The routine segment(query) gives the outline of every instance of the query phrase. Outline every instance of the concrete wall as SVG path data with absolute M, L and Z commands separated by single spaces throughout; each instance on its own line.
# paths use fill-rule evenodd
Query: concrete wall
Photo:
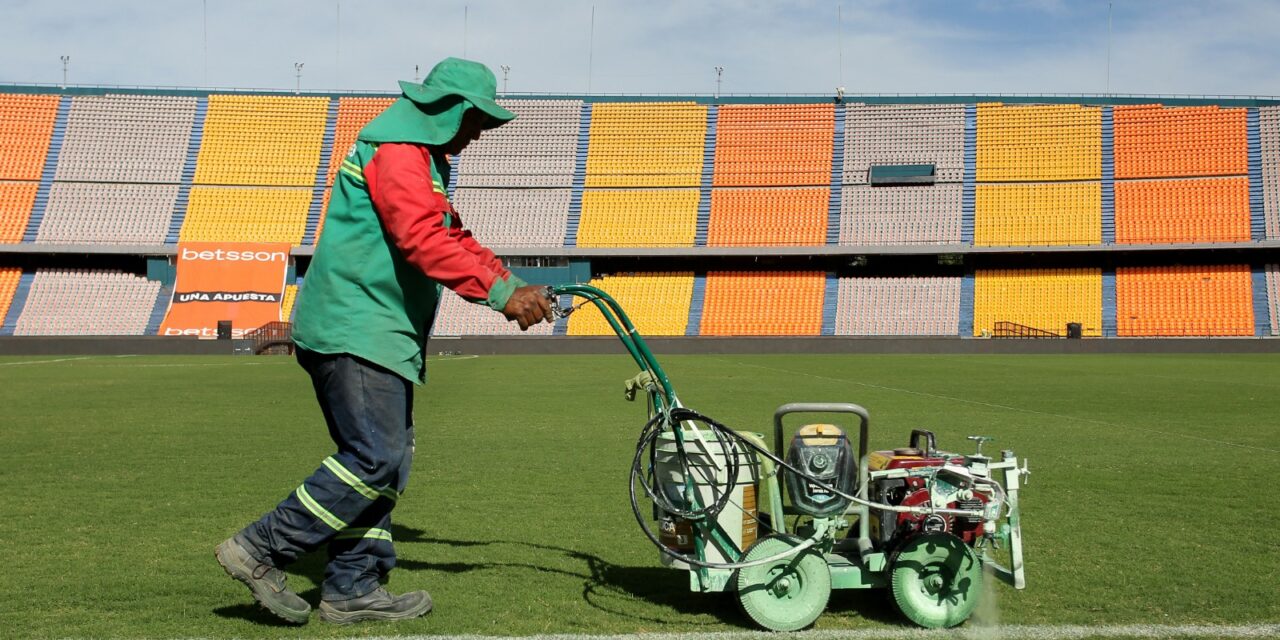
M 843 338 L 839 337 L 761 338 L 666 337 L 646 339 L 648 345 L 657 354 L 1078 354 L 1105 353 L 1280 353 L 1280 339 L 1233 338 L 1141 339 L 974 339 L 944 338 Z M 205 340 L 165 337 L 2 337 L 0 341 L 0 355 L 252 355 L 252 340 Z M 615 337 L 561 337 L 489 336 L 456 338 L 433 337 L 428 345 L 428 354 L 451 352 L 472 355 L 527 354 L 626 354 L 625 349 Z

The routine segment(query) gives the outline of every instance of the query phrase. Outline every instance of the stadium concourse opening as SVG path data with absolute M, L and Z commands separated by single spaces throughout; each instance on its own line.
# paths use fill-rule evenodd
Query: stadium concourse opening
M 948 352 L 1186 350 L 1275 351 L 1280 286 L 1280 99 L 1149 96 L 842 96 L 631 97 L 510 95 L 499 101 L 520 116 L 453 158 L 448 191 L 466 226 L 531 283 L 589 282 L 613 293 L 658 351 Z M 247 343 L 157 336 L 174 294 L 176 262 L 185 243 L 286 246 L 288 265 L 268 322 L 287 324 L 324 224 L 324 211 L 340 160 L 362 126 L 392 101 L 389 94 L 328 94 L 31 86 L 0 86 L 0 90 L 0 353 L 254 351 Z M 445 293 L 433 334 L 432 350 L 472 352 L 615 352 L 610 330 L 591 308 L 523 333 L 493 312 Z M 1012 324 L 1038 339 L 1000 340 Z M 239 336 L 269 323 L 233 327 Z

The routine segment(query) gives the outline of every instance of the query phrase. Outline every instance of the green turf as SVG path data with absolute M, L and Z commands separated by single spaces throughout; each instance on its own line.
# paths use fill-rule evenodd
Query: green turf
M 933 428 L 944 448 L 968 451 L 967 434 L 984 433 L 1029 459 L 1033 474 L 1023 495 L 1029 588 L 1022 592 L 996 586 L 993 617 L 1006 624 L 1116 624 L 1259 623 L 1280 620 L 1277 474 L 1280 470 L 1280 358 L 1242 355 L 1114 356 L 676 356 L 662 358 L 684 403 L 739 429 L 767 430 L 774 407 L 788 401 L 853 401 L 871 410 L 873 448 L 903 446 L 911 428 Z M 314 620 L 304 629 L 275 625 L 213 561 L 213 546 L 286 496 L 331 450 L 305 374 L 288 358 L 94 358 L 20 365 L 40 358 L 0 357 L 0 636 L 325 637 L 352 633 Z M 730 596 L 690 594 L 686 574 L 659 568 L 656 553 L 635 527 L 626 498 L 626 475 L 644 407 L 623 401 L 620 382 L 634 373 L 628 357 L 617 356 L 487 357 L 431 363 L 432 382 L 417 395 L 418 453 L 409 491 L 397 507 L 394 532 L 400 557 L 391 590 L 429 589 L 438 609 L 423 620 L 359 627 L 364 634 L 505 634 L 727 631 L 747 626 Z M 818 629 L 896 627 L 902 623 L 880 592 L 838 591 Z M 315 603 L 322 564 L 316 559 L 290 567 L 290 585 Z

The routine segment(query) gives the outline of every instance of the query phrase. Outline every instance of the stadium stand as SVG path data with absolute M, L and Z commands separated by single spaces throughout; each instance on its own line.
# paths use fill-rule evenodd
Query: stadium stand
M 707 239 L 707 246 L 751 246 L 818 245 L 826 243 L 830 191 L 826 188 L 771 188 L 735 189 L 725 188 L 712 190 L 709 229 Z
M 964 162 L 964 109 L 962 105 L 872 105 L 858 104 L 846 106 L 843 178 L 844 184 L 867 184 L 871 165 L 934 165 L 937 182 L 960 182 L 963 176 Z
M 1026 184 L 977 184 L 976 195 L 974 244 L 980 246 L 1086 245 L 1101 244 L 1101 182 L 1063 182 Z
M 1260 157 L 1265 208 L 1265 237 L 1269 239 L 1280 239 L 1280 106 L 1259 107 Z
M 707 273 L 704 305 L 700 325 L 700 335 L 709 336 L 819 336 L 822 328 L 822 310 L 825 292 L 825 274 L 821 272 L 802 271 L 744 272 L 713 271 Z
M 1271 336 L 1280 335 L 1280 265 L 1268 263 L 1265 267 L 1265 275 L 1267 292 L 1269 304 L 1270 330 Z
M 58 159 L 55 180 L 61 182 L 69 181 L 135 184 L 145 183 L 178 184 L 181 180 L 196 109 L 196 99 L 191 97 L 122 95 L 88 96 L 72 97 L 65 137 Z
M 452 201 L 462 220 L 480 242 L 495 247 L 563 247 L 571 198 L 571 189 L 519 189 L 457 188 Z
M 516 119 L 501 127 L 486 132 L 458 158 L 458 187 L 476 187 L 567 188 L 572 186 L 583 101 L 577 100 L 498 100 L 500 104 L 517 115 Z
M 211 95 L 194 180 L 199 185 L 286 186 L 312 186 L 316 177 L 321 151 L 329 98 L 238 95 Z
M 587 263 L 597 281 L 630 293 L 650 323 L 647 296 L 681 299 L 655 332 L 713 335 L 981 335 L 1000 320 L 1061 332 L 1066 321 L 1081 321 L 1087 336 L 1236 336 L 1275 333 L 1279 295 L 1273 244 L 1280 239 L 1280 108 L 1274 100 L 1180 100 L 1178 104 L 1042 104 L 1018 97 L 996 102 L 936 97 L 940 105 L 772 98 L 723 100 L 501 99 L 519 118 L 485 135 L 454 161 L 449 191 L 461 218 L 481 242 L 513 256 L 556 256 Z M 135 245 L 151 256 L 171 253 L 173 241 L 264 241 L 299 245 L 299 274 L 319 234 L 337 166 L 361 128 L 394 100 L 390 96 L 315 96 L 80 88 L 65 94 L 40 88 L 0 91 L 0 244 L 23 275 L 20 297 L 47 290 L 51 265 L 80 266 L 76 252 L 109 255 Z M 447 294 L 441 304 L 443 335 L 520 334 L 498 314 Z M 965 277 L 945 267 L 882 267 L 853 278 L 845 264 L 861 264 L 865 246 L 873 261 L 894 254 L 964 253 Z M 800 301 L 757 322 L 741 309 L 758 295 L 750 286 Z M 1014 255 L 1036 247 L 1057 247 L 1059 269 L 1031 269 Z M 769 260 L 766 272 L 729 271 L 743 267 L 719 258 L 755 248 Z M 560 335 L 597 335 L 585 312 L 557 327 Z M 1211 243 L 1231 243 L 1238 257 L 1183 253 Z M 42 245 L 49 257 L 31 261 L 15 243 Z M 1181 316 L 1170 305 L 1178 286 L 1189 287 Z M 292 288 L 281 311 L 287 319 L 297 290 Z M 1199 263 L 1236 262 L 1227 272 Z M 1148 245 L 1183 245 L 1160 251 L 1133 250 Z M 1241 269 L 1253 278 L 1252 287 L 1238 282 Z
M 830 104 L 801 104 L 797 105 L 724 105 L 719 107 L 714 162 L 713 187 L 764 186 L 827 186 L 831 177 L 832 143 L 834 135 L 834 107 Z
M 0 243 L 17 243 L 22 241 L 24 233 L 27 227 L 32 208 L 39 186 L 37 182 L 0 182 Z
M 606 275 L 591 280 L 589 284 L 603 289 L 617 300 L 642 335 L 663 336 L 684 336 L 687 330 L 695 275 L 691 272 L 671 272 L 667 273 L 625 273 Z M 588 303 L 573 313 L 568 320 L 567 335 L 574 336 L 614 335 L 613 331 L 597 308 Z
M 17 322 L 13 335 L 143 335 L 160 289 L 159 282 L 117 270 L 39 269 L 35 273 L 32 287 Z
M 119 244 L 148 245 L 163 244 L 168 231 L 179 189 L 178 184 L 110 184 L 94 182 L 55 182 L 50 189 L 49 200 L 35 242 L 65 244 Z
M 662 246 L 693 246 L 696 232 L 697 210 L 700 195 L 697 189 L 590 189 L 583 192 L 581 213 L 576 244 L 580 247 L 639 247 Z
M 0 94 L 0 180 L 40 181 L 49 146 L 60 101 L 59 96 L 50 95 Z
M 297 245 L 301 243 L 312 193 L 310 189 L 292 188 L 269 188 L 200 186 L 192 188 L 187 213 L 181 230 L 180 241 L 269 242 L 283 242 Z
M 2 323 L 8 312 L 20 279 L 22 272 L 22 268 L 8 267 L 0 267 L 0 323 Z
M 1180 179 L 1141 181 L 1119 181 L 1115 187 L 1115 237 L 1117 243 L 1143 243 L 1242 242 L 1250 241 L 1250 209 L 1248 177 Z
M 1080 322 L 1083 336 L 1098 337 L 1102 335 L 1102 274 L 1100 269 L 1072 269 L 976 270 L 974 277 L 974 299 L 973 336 L 994 335 L 996 322 L 1010 322 L 1059 335 L 1065 335 L 1067 323 Z
M 1222 109 L 1216 106 L 1172 107 L 1154 105 L 1114 106 L 1115 148 L 1115 175 L 1117 179 L 1136 178 L 1244 175 L 1248 169 L 1245 108 Z
M 295 284 L 289 284 L 285 286 L 282 298 L 280 314 L 280 321 L 291 321 L 293 307 L 296 301 L 299 285 Z
M 1210 265 L 1199 266 L 1120 267 L 1116 269 L 1117 328 L 1119 336 L 1153 337 L 1184 336 L 1254 336 L 1254 324 L 1250 270 L 1247 265 Z
M 547 323 L 539 323 L 522 332 L 517 323 L 508 321 L 502 314 L 484 305 L 468 302 L 449 289 L 443 289 L 431 335 L 445 337 L 501 335 L 552 336 L 554 325 Z
M 835 336 L 955 336 L 958 332 L 958 326 L 961 279 L 957 277 L 852 277 L 839 279 Z
M 866 185 L 844 186 L 841 205 L 839 245 L 958 244 L 961 240 L 962 188 L 959 183 L 928 186 L 892 187 L 873 187 Z
M 977 104 L 976 177 L 978 182 L 1086 180 L 1101 180 L 1101 108 L 1079 105 L 1006 105 L 999 103 Z
M 698 187 L 701 180 L 707 123 L 707 107 L 694 103 L 652 103 L 597 103 L 592 108 L 585 177 L 585 187 Z

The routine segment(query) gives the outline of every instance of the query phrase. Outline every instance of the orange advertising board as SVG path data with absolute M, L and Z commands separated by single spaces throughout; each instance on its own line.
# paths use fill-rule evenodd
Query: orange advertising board
M 176 282 L 173 296 L 159 333 L 165 336 L 192 336 L 206 338 L 216 338 L 218 320 L 229 320 L 232 324 L 232 337 L 237 338 L 270 322 L 279 321 L 289 257 L 290 244 L 284 243 L 224 243 L 190 242 L 178 245 Z

